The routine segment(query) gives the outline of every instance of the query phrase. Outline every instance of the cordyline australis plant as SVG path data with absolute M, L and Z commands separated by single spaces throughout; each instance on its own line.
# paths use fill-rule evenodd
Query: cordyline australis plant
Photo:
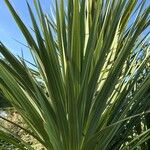
M 30 69 L 23 60 L 18 59 L 1 43 L 0 48 L 0 52 L 6 60 L 0 59 L 0 86 L 5 96 L 12 104 L 21 115 L 32 131 L 24 130 L 38 140 L 46 150 L 89 150 L 130 149 L 141 148 L 149 149 L 150 128 L 149 127 L 150 87 L 149 58 L 149 46 L 143 46 L 149 34 L 142 34 L 150 24 L 150 6 L 145 6 L 145 0 L 140 1 L 136 0 L 55 0 L 54 19 L 45 14 L 39 2 L 35 0 L 36 15 L 33 14 L 33 10 L 27 3 L 29 12 L 33 26 L 32 29 L 35 35 L 32 35 L 30 31 L 18 15 L 8 0 L 5 1 L 10 11 L 25 38 L 33 56 L 37 70 Z M 8 129 L 4 129 L 1 125 L 0 138 L 3 139 L 21 149 L 35 149 L 20 138 L 11 134 Z

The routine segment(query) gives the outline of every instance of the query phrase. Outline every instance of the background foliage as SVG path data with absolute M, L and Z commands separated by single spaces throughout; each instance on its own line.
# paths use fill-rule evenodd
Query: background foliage
M 31 145 L 37 150 L 43 150 L 43 148 L 41 144 L 35 139 L 30 135 L 28 134 L 23 130 L 16 125 L 17 124 L 26 129 L 29 129 L 30 130 L 28 126 L 24 123 L 23 118 L 17 113 L 15 109 L 11 107 L 8 107 L 2 110 L 8 115 L 6 116 L 1 116 L 8 120 L 0 119 L 0 124 L 4 127 L 8 129 L 9 129 L 12 134 L 12 135 L 17 136 L 18 136 L 23 140 L 30 144 Z M 1 140 L 0 143 L 0 149 L 3 150 L 7 149 L 8 150 L 16 150 L 19 148 L 17 148 L 11 144 L 10 144 L 7 142 L 3 140 Z M 11 121 L 11 122 L 8 122 L 7 120 Z M 12 124 L 13 121 L 13 123 L 16 123 L 14 124 Z

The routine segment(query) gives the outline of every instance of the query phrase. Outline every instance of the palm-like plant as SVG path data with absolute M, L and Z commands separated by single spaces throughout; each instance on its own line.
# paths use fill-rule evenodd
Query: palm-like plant
M 149 34 L 143 36 L 143 33 L 150 24 L 149 11 L 150 13 L 150 6 L 145 6 L 145 0 L 140 1 L 136 0 L 67 0 L 55 0 L 55 20 L 45 14 L 39 2 L 35 0 L 35 6 L 38 17 L 38 23 L 29 5 L 27 3 L 32 22 L 35 38 L 25 25 L 8 0 L 5 1 L 7 5 L 24 36 L 35 61 L 36 70 L 29 68 L 24 61 L 18 60 L 1 42 L 0 49 L 1 54 L 5 57 L 8 63 L 0 59 L 0 87 L 3 91 L 6 97 L 18 111 L 30 127 L 32 132 L 25 130 L 35 138 L 48 150 L 85 150 L 134 149 L 141 145 L 146 149 L 148 146 L 146 142 L 150 137 L 150 129 L 148 128 L 144 118 L 148 116 L 150 104 L 150 74 L 148 70 L 145 74 L 145 68 L 149 69 L 149 52 L 149 47 L 143 47 L 144 42 L 146 41 Z M 8 130 L 1 127 L 0 138 L 1 138 L 13 144 L 20 149 L 34 149 L 18 137 L 13 137 Z

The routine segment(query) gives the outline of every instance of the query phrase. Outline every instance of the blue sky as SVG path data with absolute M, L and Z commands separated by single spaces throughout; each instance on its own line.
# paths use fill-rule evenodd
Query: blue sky
M 28 51 L 26 48 L 17 42 L 16 43 L 15 39 L 23 43 L 25 43 L 25 41 L 20 31 L 15 23 L 15 22 L 11 16 L 11 15 L 4 2 L 4 0 L 0 0 L 0 41 L 1 41 L 16 55 L 21 55 L 21 48 L 24 52 L 25 56 L 29 61 L 31 58 L 31 57 L 27 51 Z M 20 16 L 28 27 L 32 27 L 31 26 L 30 18 L 28 13 L 26 4 L 26 0 L 10 0 L 10 1 L 19 14 Z M 42 5 L 47 12 L 50 11 L 50 8 L 52 4 L 52 0 L 40 0 Z M 30 6 L 33 7 L 33 0 L 28 0 L 29 3 L 30 1 Z M 146 5 L 150 5 L 150 1 L 148 0 L 147 1 Z M 142 0 L 138 0 L 140 1 Z
M 16 41 L 16 40 L 21 42 L 24 43 L 25 43 L 25 41 L 21 33 L 16 24 L 9 11 L 5 4 L 4 0 L 0 0 L 0 41 L 1 41 L 16 55 L 21 55 L 21 48 L 24 52 L 25 56 L 29 61 L 31 58 L 30 54 L 29 54 L 27 49 L 22 45 L 17 42 Z M 10 0 L 10 1 L 13 6 L 17 11 L 19 15 L 23 20 L 25 24 L 29 27 L 31 27 L 31 23 L 26 2 L 25 0 Z M 51 0 L 40 0 L 42 5 L 46 11 L 48 11 L 52 5 Z M 30 5 L 33 9 L 33 0 L 27 1 L 30 2 Z

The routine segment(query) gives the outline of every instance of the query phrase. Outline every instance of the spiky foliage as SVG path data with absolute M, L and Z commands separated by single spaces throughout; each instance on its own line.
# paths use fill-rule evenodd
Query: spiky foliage
M 7 100 L 6 98 L 5 100 L 5 96 L 4 98 L 3 93 L 1 89 L 0 90 L 0 109 L 7 108 L 7 107 L 11 107 L 11 105 Z
M 142 0 L 140 4 L 138 0 L 61 0 L 55 1 L 54 19 L 45 14 L 39 2 L 34 0 L 38 18 L 37 21 L 32 9 L 28 6 L 35 36 L 33 36 L 16 12 L 8 0 L 5 1 L 8 7 L 25 38 L 34 58 L 37 69 L 34 71 L 27 66 L 24 61 L 19 61 L 1 42 L 0 51 L 9 63 L 0 59 L 0 87 L 4 91 L 5 95 L 21 115 L 34 133 L 29 132 L 35 138 L 48 150 L 86 150 L 133 149 L 142 147 L 147 148 L 146 142 L 150 137 L 150 131 L 145 122 L 145 116 L 148 116 L 150 103 L 150 72 L 145 72 L 145 68 L 149 65 L 149 46 L 143 47 L 148 35 L 142 34 L 149 25 L 150 21 L 149 14 L 150 10 L 150 6 L 145 6 L 145 0 Z M 21 149 L 32 149 L 32 147 L 17 137 L 12 136 L 9 131 L 3 129 L 0 133 L 0 137 L 8 141 Z

